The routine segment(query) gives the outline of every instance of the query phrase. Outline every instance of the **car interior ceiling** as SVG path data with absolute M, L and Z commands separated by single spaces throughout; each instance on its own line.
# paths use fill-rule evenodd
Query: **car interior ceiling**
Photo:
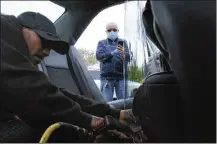
M 215 64 L 213 58 L 215 57 L 215 53 L 214 49 L 204 49 L 205 47 L 214 48 L 213 42 L 216 35 L 212 35 L 214 28 L 211 22 L 214 18 L 213 14 L 215 7 L 211 5 L 214 3 L 205 2 L 201 2 L 195 5 L 195 3 L 184 3 L 185 9 L 182 9 L 178 6 L 179 2 L 175 3 L 171 2 L 162 2 L 150 2 L 150 7 L 146 9 L 151 9 L 154 11 L 145 11 L 143 17 L 148 37 L 155 43 L 167 59 L 171 59 L 169 64 L 173 72 L 164 73 L 160 73 L 148 76 L 146 80 L 147 87 L 146 88 L 147 92 L 151 98 L 153 110 L 153 118 L 156 122 L 152 130 L 153 131 L 158 132 L 154 134 L 161 141 L 171 141 L 178 139 L 181 141 L 186 140 L 192 142 L 210 141 L 213 142 L 215 137 L 215 114 L 216 114 L 214 105 L 215 99 L 213 96 L 215 90 L 214 77 L 216 71 L 214 66 Z M 95 4 L 91 10 L 92 5 L 88 5 L 90 10 L 87 11 L 83 10 L 86 6 L 83 1 L 77 4 L 81 7 L 75 7 L 73 2 L 65 1 L 53 1 L 56 3 L 69 9 L 67 10 L 59 20 L 57 20 L 55 24 L 60 35 L 64 39 L 69 41 L 73 36 L 74 44 L 86 26 L 101 9 L 110 6 L 108 2 L 100 2 L 102 6 Z M 67 75 L 63 81 L 69 81 L 68 84 L 64 84 L 64 88 L 70 85 L 70 89 L 76 87 L 79 94 L 81 93 L 76 83 L 77 83 L 71 76 L 74 68 L 69 67 L 65 73 L 60 76 Z M 182 14 L 186 14 L 187 9 L 196 18 L 191 20 L 190 23 L 185 23 L 186 17 Z M 53 76 L 56 80 L 57 75 L 51 75 L 52 67 L 46 66 L 46 61 L 42 67 L 43 71 L 47 68 L 47 72 L 51 80 Z M 192 8 L 196 10 L 201 9 L 207 12 L 199 15 L 190 9 Z M 165 20 L 169 21 L 169 16 L 177 20 L 175 21 L 170 21 L 171 25 L 166 27 Z M 139 107 L 140 111 L 134 112 L 143 117 L 142 111 Z M 89 79 L 85 71 L 86 67 L 80 70 L 84 70 L 86 80 Z M 171 32 L 176 33 L 177 37 L 171 37 Z M 206 24 L 198 16 L 207 19 Z M 198 25 L 197 20 L 198 20 L 205 25 Z M 161 84 L 158 87 L 152 86 L 157 84 Z M 76 67 L 84 67 L 80 64 Z M 202 84 L 209 84 L 209 86 L 205 86 Z M 175 17 L 179 17 L 181 19 L 176 19 Z M 202 34 L 203 32 L 206 37 L 205 38 Z M 56 72 L 57 68 L 52 70 Z M 161 12 L 165 10 L 165 14 Z M 181 36 L 181 40 L 177 38 Z M 204 41 L 201 45 L 200 41 Z M 71 81 L 75 81 L 73 85 Z M 148 121 L 146 119 L 143 124 Z M 150 15 L 145 17 L 145 14 Z M 67 60 L 66 57 L 64 57 L 68 64 Z M 88 81 L 92 84 L 94 82 Z M 168 5 L 172 3 L 174 5 Z M 176 85 L 170 85 L 171 83 Z M 209 96 L 205 98 L 204 96 Z
M 83 1 L 51 1 L 57 4 L 66 8 L 67 9 L 65 13 L 55 22 L 55 25 L 57 29 L 57 31 L 62 38 L 69 42 L 72 38 L 73 39 L 72 44 L 74 44 L 91 21 L 100 11 L 111 6 L 119 4 L 124 2 L 124 0 L 120 0 L 102 1 L 98 0 L 94 2 L 92 1 L 85 1 L 81 0 Z M 67 28 L 67 30 L 66 30 L 62 28 Z M 63 19 L 65 20 L 60 20 Z

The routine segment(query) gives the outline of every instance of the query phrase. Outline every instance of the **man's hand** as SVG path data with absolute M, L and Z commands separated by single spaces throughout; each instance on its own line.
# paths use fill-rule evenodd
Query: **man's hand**
M 114 135 L 119 137 L 119 139 L 129 139 L 132 138 L 127 135 L 123 133 L 116 130 L 108 130 L 108 132 L 113 134 Z
M 104 119 L 100 117 L 92 116 L 91 127 L 92 129 L 96 129 L 104 125 Z
M 116 49 L 110 53 L 114 56 L 118 56 L 119 54 L 119 53 L 118 49 Z
M 121 110 L 119 120 L 121 123 L 126 125 L 130 123 L 135 123 L 136 119 L 133 114 L 132 111 L 132 109 L 127 109 L 129 110 Z

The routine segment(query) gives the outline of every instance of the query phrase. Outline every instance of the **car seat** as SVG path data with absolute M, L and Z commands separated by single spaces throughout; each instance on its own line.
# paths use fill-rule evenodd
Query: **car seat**
M 134 101 L 133 110 L 134 114 L 139 117 L 140 122 L 143 126 L 143 130 L 148 133 L 149 138 L 151 142 L 215 142 L 216 136 L 215 127 L 216 129 L 215 86 L 215 60 L 215 36 L 216 28 L 215 17 L 215 1 L 147 1 L 146 8 L 143 15 L 147 36 L 155 43 L 166 57 L 173 72 L 165 73 L 158 73 L 146 77 L 145 84 L 141 86 L 136 94 Z

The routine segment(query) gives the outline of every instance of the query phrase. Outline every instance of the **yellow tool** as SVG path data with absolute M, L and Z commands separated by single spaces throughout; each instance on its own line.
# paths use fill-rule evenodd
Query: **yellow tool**
M 41 138 L 39 143 L 47 143 L 47 141 L 48 141 L 50 137 L 53 132 L 61 127 L 68 127 L 72 128 L 77 131 L 79 137 L 86 138 L 86 137 L 91 139 L 92 137 L 93 139 L 93 135 L 90 131 L 90 134 L 89 131 L 83 128 L 81 128 L 72 124 L 67 123 L 63 122 L 58 122 L 56 123 L 55 123 L 48 127 L 46 130 L 43 134 Z
M 41 138 L 39 143 L 46 143 L 48 140 L 50 136 L 53 132 L 54 131 L 59 128 L 61 127 L 61 123 L 57 122 L 59 123 L 55 123 L 48 127 L 44 133 L 43 134 Z

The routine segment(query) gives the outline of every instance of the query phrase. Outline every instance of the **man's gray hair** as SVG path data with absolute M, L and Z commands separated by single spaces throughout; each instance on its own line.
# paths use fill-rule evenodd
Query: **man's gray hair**
M 118 29 L 118 27 L 116 23 L 114 22 L 110 22 L 106 24 L 106 30 L 111 29 L 109 28 L 114 28 Z

